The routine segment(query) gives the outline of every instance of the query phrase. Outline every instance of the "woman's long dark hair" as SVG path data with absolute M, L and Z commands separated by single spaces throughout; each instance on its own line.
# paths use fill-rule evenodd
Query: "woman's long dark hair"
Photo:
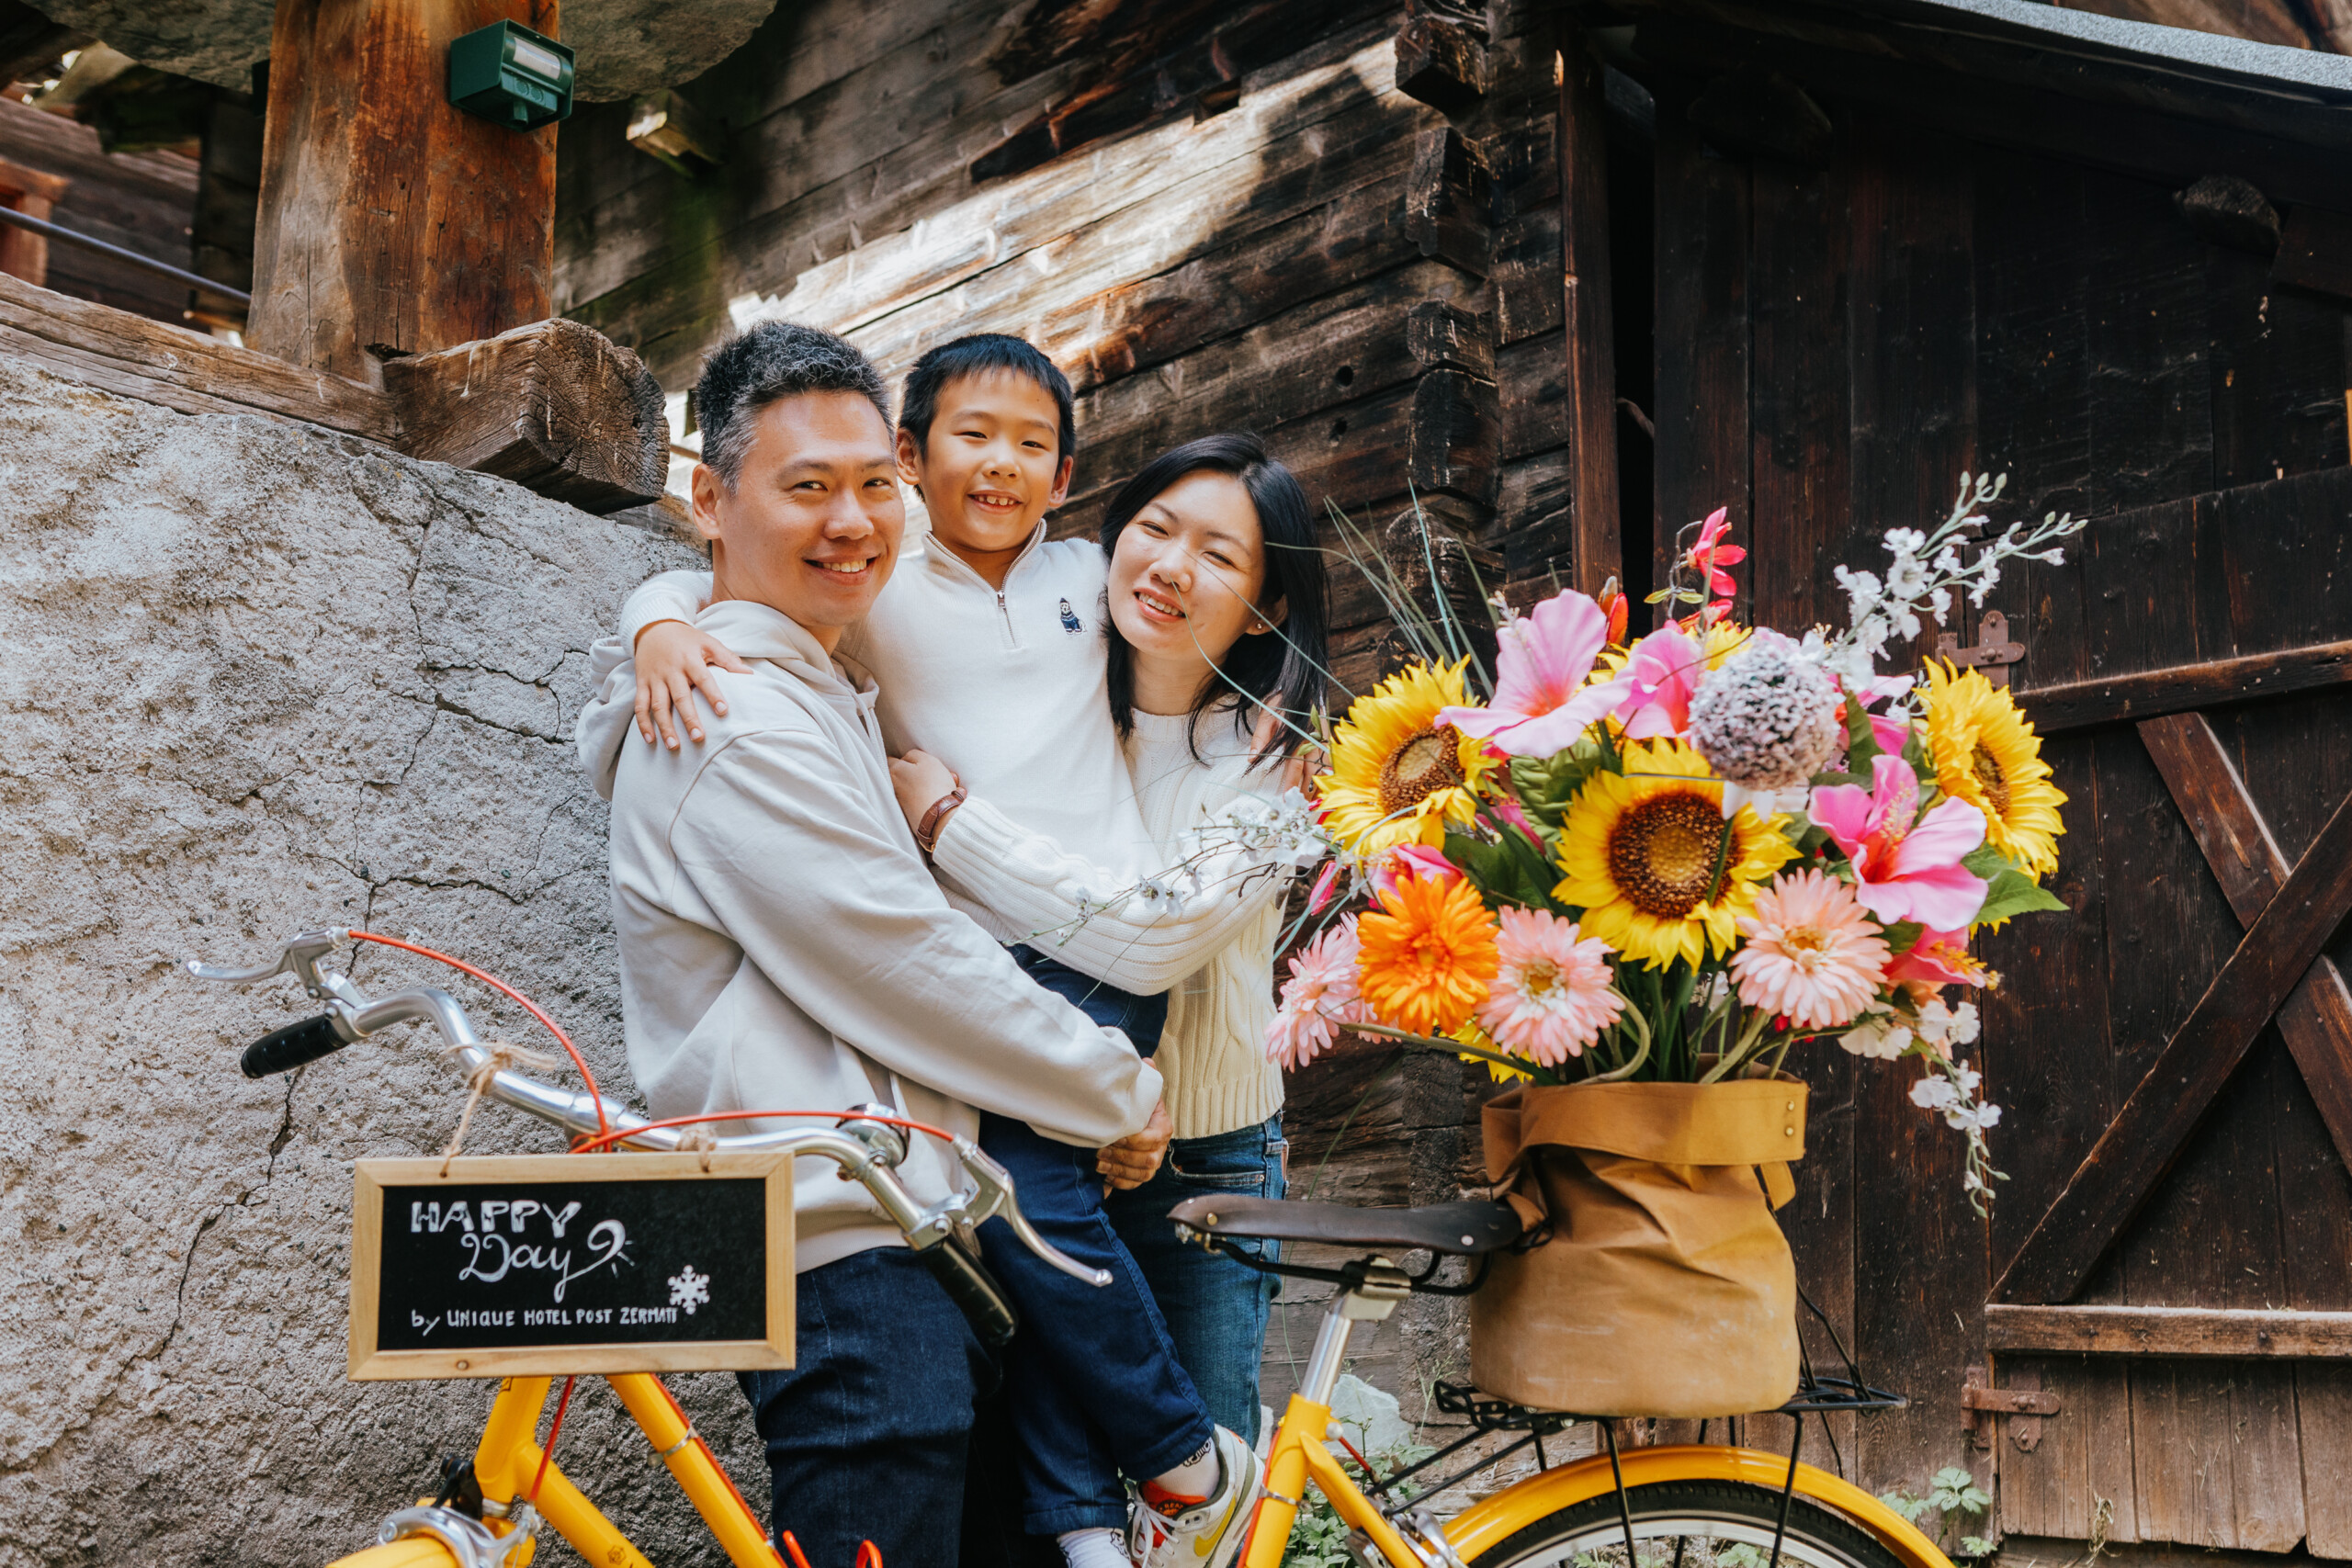
M 1267 754 L 1284 755 L 1295 748 L 1325 691 L 1327 597 L 1324 566 L 1306 494 L 1288 467 L 1270 456 L 1257 435 L 1226 432 L 1182 444 L 1148 462 L 1114 495 L 1103 518 L 1100 536 L 1107 556 L 1114 553 L 1121 533 L 1142 509 L 1182 479 L 1199 471 L 1227 474 L 1239 481 L 1250 495 L 1261 528 L 1265 574 L 1258 607 L 1282 606 L 1282 618 L 1270 632 L 1241 636 L 1198 694 L 1190 715 L 1196 728 L 1200 716 L 1237 691 L 1253 699 L 1237 704 L 1236 728 L 1248 736 L 1264 707 L 1275 708 L 1286 724 Z M 1109 699 L 1119 735 L 1125 739 L 1133 730 L 1134 650 L 1107 615 Z

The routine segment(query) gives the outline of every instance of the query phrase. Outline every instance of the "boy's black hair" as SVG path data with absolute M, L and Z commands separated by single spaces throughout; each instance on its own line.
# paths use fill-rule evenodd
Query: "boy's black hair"
M 1204 685 L 1192 708 L 1193 719 L 1238 692 L 1249 698 L 1235 705 L 1238 731 L 1248 736 L 1263 710 L 1271 707 L 1288 721 L 1266 751 L 1282 756 L 1295 750 L 1324 697 L 1328 614 L 1325 567 L 1306 495 L 1289 468 L 1270 455 L 1258 435 L 1227 432 L 1187 442 L 1153 458 L 1115 493 L 1104 515 L 1100 536 L 1106 556 L 1114 552 L 1120 534 L 1145 506 L 1192 473 L 1206 471 L 1231 475 L 1248 491 L 1260 525 L 1265 567 L 1259 607 L 1283 606 L 1283 619 L 1267 633 L 1241 636 Z M 1108 691 L 1115 727 L 1124 740 L 1134 727 L 1134 654 L 1114 620 L 1106 615 Z
M 731 492 L 752 446 L 758 411 L 783 399 L 812 392 L 853 392 L 868 398 L 888 425 L 887 393 L 879 373 L 858 348 L 835 334 L 795 323 L 766 321 L 729 340 L 709 356 L 695 389 L 694 406 L 702 435 L 703 460 L 716 470 Z
M 999 333 L 966 335 L 927 351 L 908 373 L 901 398 L 899 428 L 911 435 L 919 451 L 927 451 L 928 434 L 936 416 L 939 395 L 947 383 L 959 377 L 1004 371 L 1027 377 L 1055 398 L 1058 413 L 1057 462 L 1074 457 L 1076 444 L 1073 389 L 1068 377 L 1039 350 L 1022 338 Z

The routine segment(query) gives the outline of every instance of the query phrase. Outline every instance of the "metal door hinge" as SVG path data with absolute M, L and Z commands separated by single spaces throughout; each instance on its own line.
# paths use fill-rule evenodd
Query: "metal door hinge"
M 2011 1416 L 2010 1436 L 2020 1451 L 2032 1452 L 2041 1440 L 2043 1419 L 2062 1413 L 2056 1395 L 2033 1389 L 1992 1387 L 1985 1368 L 1972 1364 L 1966 1371 L 1962 1399 L 1964 1423 L 1975 1450 L 1989 1450 L 1994 1445 L 1997 1419 L 2004 1416 Z
M 2026 651 L 2023 643 L 2010 639 L 2006 615 L 1987 610 L 1980 617 L 1976 644 L 1965 648 L 1960 645 L 1958 632 L 1939 632 L 1937 640 L 1937 655 L 1962 668 L 1981 668 L 1991 684 L 2006 687 L 2011 682 L 2008 666 L 2020 662 Z

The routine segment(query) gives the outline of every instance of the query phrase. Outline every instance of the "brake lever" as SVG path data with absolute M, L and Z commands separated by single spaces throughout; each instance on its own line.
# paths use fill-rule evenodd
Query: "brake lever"
M 318 962 L 333 953 L 346 933 L 342 930 L 331 928 L 300 932 L 288 942 L 276 960 L 268 964 L 247 969 L 229 969 L 191 959 L 183 962 L 184 971 L 197 980 L 243 987 L 284 973 L 293 974 L 313 998 L 329 993 L 328 980 L 319 973 Z
M 1037 1233 L 1017 1204 L 1014 1178 L 968 1137 L 956 1137 L 955 1150 L 976 1188 L 958 1216 L 963 1224 L 975 1227 L 989 1217 L 1002 1216 L 1021 1242 L 1054 1268 L 1077 1280 L 1098 1288 L 1108 1287 L 1114 1279 L 1110 1272 L 1084 1266 L 1050 1245 Z

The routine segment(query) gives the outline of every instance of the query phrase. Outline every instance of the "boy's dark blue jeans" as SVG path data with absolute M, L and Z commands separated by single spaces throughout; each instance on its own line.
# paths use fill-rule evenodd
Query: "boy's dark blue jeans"
M 1114 1282 L 1100 1289 L 1058 1271 L 1023 1246 L 1001 1219 L 981 1226 L 986 1263 L 1012 1297 L 1023 1325 L 1006 1355 L 1006 1398 L 1019 1452 L 1023 1528 L 1037 1536 L 1126 1524 L 1126 1502 L 1120 1477 L 1151 1478 L 1182 1462 L 1213 1439 L 1212 1423 L 1178 1356 L 1148 1280 L 1106 1214 L 1095 1151 L 1054 1142 L 1016 1120 L 983 1113 L 978 1142 L 1012 1174 L 1021 1209 L 1047 1241 L 1082 1264 L 1110 1271 Z M 1123 1030 L 1147 1057 L 1155 1050 L 1166 1018 L 1166 996 L 1140 997 L 1106 986 L 1025 946 L 1012 953 L 1033 980 L 1068 999 L 1100 1024 Z

